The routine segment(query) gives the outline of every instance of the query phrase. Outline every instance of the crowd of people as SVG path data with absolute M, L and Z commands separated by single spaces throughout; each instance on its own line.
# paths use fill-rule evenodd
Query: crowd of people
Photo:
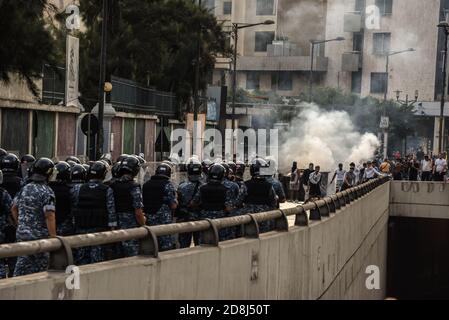
M 0 244 L 44 239 L 62 236 L 95 233 L 113 230 L 209 219 L 213 219 L 274 210 L 286 199 L 282 184 L 274 177 L 276 163 L 269 159 L 255 158 L 249 163 L 215 160 L 200 160 L 195 156 L 183 164 L 187 172 L 187 179 L 176 187 L 171 178 L 176 165 L 167 160 L 158 164 L 153 175 L 142 185 L 135 179 L 145 162 L 142 157 L 131 155 L 121 155 L 114 163 L 107 155 L 98 160 L 83 164 L 76 156 L 55 163 L 47 158 L 36 159 L 30 154 L 20 158 L 0 148 Z M 74 264 L 82 265 L 138 255 L 140 248 L 138 239 L 111 245 L 93 246 L 74 249 Z M 34 255 L 0 260 L 0 279 L 40 272 L 47 270 L 49 261 L 49 253 L 39 253 Z M 193 244 L 198 245 L 202 243 L 201 233 L 186 233 L 176 236 L 159 236 L 158 243 L 160 251 L 189 247 Z M 242 227 L 219 229 L 220 242 L 245 235 Z M 274 230 L 274 221 L 266 221 L 259 224 L 260 233 Z M 243 181 L 248 164 L 251 177 L 248 181 Z

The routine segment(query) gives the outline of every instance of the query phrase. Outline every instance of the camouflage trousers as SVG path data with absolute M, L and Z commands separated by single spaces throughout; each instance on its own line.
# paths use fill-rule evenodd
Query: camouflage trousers
M 6 278 L 8 271 L 8 267 L 6 263 L 6 260 L 4 259 L 0 259 L 0 279 L 2 279 Z
M 39 253 L 39 254 L 28 256 L 24 256 L 18 257 L 14 273 L 14 277 L 26 275 L 36 273 L 43 272 L 47 270 L 49 261 L 49 253 Z
M 192 238 L 193 240 L 195 245 L 199 245 L 199 233 L 197 232 L 191 233 L 193 232 L 188 232 L 190 233 L 183 233 L 178 235 L 178 241 L 181 249 L 182 248 L 190 248 L 192 243 Z M 194 218 L 198 215 L 191 216 L 193 217 L 183 218 L 178 218 L 176 222 L 179 223 L 196 221 L 197 219 L 198 218 Z
M 71 219 L 67 219 L 67 220 L 57 225 L 57 235 L 60 236 L 70 236 L 74 234 L 74 228 L 73 223 Z
M 105 256 L 104 247 L 102 246 L 93 246 L 91 247 L 87 247 L 79 248 L 75 250 L 74 255 L 75 265 L 79 265 L 78 266 L 90 264 L 97 263 L 104 261 L 105 261 Z
M 139 255 L 140 243 L 138 240 L 132 240 L 128 241 L 125 241 L 121 243 L 124 257 L 131 257 Z

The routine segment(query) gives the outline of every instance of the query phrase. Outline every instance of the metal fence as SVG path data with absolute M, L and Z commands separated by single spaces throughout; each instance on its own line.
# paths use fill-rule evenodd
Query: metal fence
M 173 93 L 158 91 L 152 88 L 144 87 L 139 85 L 133 81 L 116 77 L 112 77 L 111 81 L 113 86 L 111 97 L 111 102 L 116 109 L 122 109 L 125 111 L 138 111 L 149 112 L 160 115 L 167 116 L 174 116 L 177 112 L 176 96 Z
M 243 238 L 259 238 L 259 226 L 261 222 L 275 220 L 275 230 L 279 232 L 285 232 L 289 230 L 287 216 L 295 216 L 295 226 L 306 227 L 311 223 L 319 221 L 333 213 L 338 213 L 338 210 L 363 197 L 381 185 L 389 181 L 389 177 L 382 177 L 328 197 L 292 208 L 281 210 L 251 214 L 213 220 L 208 219 L 194 222 L 177 223 L 168 225 L 147 226 L 138 228 L 113 231 L 91 234 L 87 234 L 55 238 L 10 244 L 0 245 L 0 259 L 11 257 L 31 255 L 48 252 L 50 253 L 50 270 L 65 270 L 67 266 L 74 264 L 72 249 L 89 246 L 106 245 L 131 240 L 140 240 L 140 256 L 158 257 L 159 251 L 157 237 L 192 232 L 201 232 L 202 245 L 218 246 L 219 242 L 218 230 L 225 228 L 242 226 Z

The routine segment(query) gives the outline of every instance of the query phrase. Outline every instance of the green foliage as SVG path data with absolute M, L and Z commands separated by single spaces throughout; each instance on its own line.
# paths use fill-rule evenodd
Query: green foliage
M 44 64 L 48 64 L 54 66 L 59 59 L 55 42 L 48 25 L 52 23 L 46 16 L 51 16 L 55 11 L 55 7 L 49 4 L 47 0 L 0 0 L 0 39 L 2 39 L 0 47 L 0 81 L 9 83 L 11 74 L 18 74 L 21 79 L 25 80 L 26 84 L 33 94 L 37 97 L 39 94 L 38 88 L 33 81 L 41 77 L 42 69 Z

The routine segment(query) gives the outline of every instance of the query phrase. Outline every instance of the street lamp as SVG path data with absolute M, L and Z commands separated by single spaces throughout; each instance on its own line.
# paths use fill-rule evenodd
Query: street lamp
M 398 90 L 396 92 L 396 101 L 403 106 L 407 107 L 411 107 L 412 106 L 418 101 L 419 96 L 419 92 L 417 89 L 415 92 L 415 99 L 413 100 L 409 100 L 409 96 L 410 95 L 406 94 L 406 98 L 405 100 L 401 100 L 400 97 L 400 93 L 401 95 L 402 91 Z
M 315 45 L 329 42 L 338 41 L 343 41 L 346 39 L 343 37 L 338 37 L 334 39 L 322 40 L 310 40 L 311 46 L 311 63 L 309 79 L 309 102 L 313 102 L 312 101 L 313 92 L 312 94 L 313 87 L 313 73 L 314 61 Z
M 444 53 L 443 61 L 443 65 L 442 78 L 443 78 L 441 90 L 440 118 L 439 119 L 439 134 L 438 149 L 438 153 L 441 154 L 443 147 L 443 133 L 444 117 L 445 95 L 446 90 L 447 70 L 448 43 L 449 27 L 449 23 L 445 21 L 441 21 L 437 27 L 443 30 L 444 34 L 444 48 L 443 55 Z
M 383 119 L 384 118 L 385 120 L 387 117 L 386 103 L 387 99 L 389 82 L 389 62 L 390 56 L 408 52 L 412 52 L 417 51 L 413 48 L 408 48 L 408 49 L 397 51 L 389 51 L 384 53 L 384 54 L 386 58 L 386 68 L 385 66 L 386 79 L 384 93 Z M 384 139 L 383 157 L 386 158 L 388 155 L 388 125 L 385 125 L 383 129 Z M 382 124 L 385 121 L 381 121 Z
M 276 23 L 272 20 L 267 20 L 261 23 L 254 23 L 250 24 L 246 23 L 232 23 L 232 29 L 231 33 L 234 40 L 233 64 L 233 68 L 232 89 L 233 93 L 232 94 L 232 129 L 234 134 L 235 128 L 235 109 L 236 105 L 235 102 L 236 98 L 237 76 L 237 58 L 238 36 L 238 30 L 252 27 L 262 25 L 272 25 Z M 234 153 L 234 140 L 233 142 L 233 155 Z

